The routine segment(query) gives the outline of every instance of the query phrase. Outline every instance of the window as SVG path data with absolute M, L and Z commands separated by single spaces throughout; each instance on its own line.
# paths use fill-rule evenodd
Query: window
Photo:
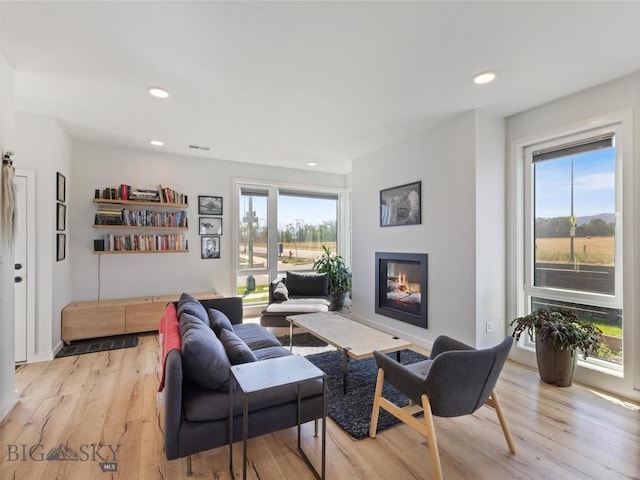
M 268 302 L 268 286 L 271 280 L 284 276 L 288 270 L 311 270 L 315 260 L 322 252 L 322 246 L 325 245 L 333 251 L 337 251 L 338 239 L 338 216 L 339 194 L 281 187 L 246 185 L 240 185 L 238 189 L 239 194 L 238 213 L 238 230 L 237 293 L 243 297 L 245 305 Z
M 581 320 L 593 322 L 604 331 L 607 343 L 588 361 L 613 371 L 622 371 L 623 360 L 622 241 L 617 222 L 622 210 L 621 176 L 622 156 L 616 148 L 616 126 L 582 133 L 529 146 L 525 150 L 525 242 L 524 305 L 530 312 L 542 306 L 560 305 L 574 310 Z
M 323 251 L 322 246 L 325 245 L 335 252 L 337 245 L 337 195 L 307 194 L 300 192 L 280 190 L 278 194 L 278 276 L 289 270 L 311 270 L 315 260 Z

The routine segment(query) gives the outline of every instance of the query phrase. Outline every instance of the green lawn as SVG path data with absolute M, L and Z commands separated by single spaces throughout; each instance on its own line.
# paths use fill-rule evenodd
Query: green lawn
M 623 330 L 621 326 L 616 326 L 600 323 L 594 323 L 595 326 L 602 330 L 603 334 L 608 336 L 617 337 L 622 337 Z

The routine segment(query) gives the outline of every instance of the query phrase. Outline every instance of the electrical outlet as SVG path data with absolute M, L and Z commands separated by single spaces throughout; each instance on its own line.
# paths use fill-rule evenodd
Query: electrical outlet
M 494 330 L 494 322 L 487 322 L 486 325 L 486 333 L 492 333 Z

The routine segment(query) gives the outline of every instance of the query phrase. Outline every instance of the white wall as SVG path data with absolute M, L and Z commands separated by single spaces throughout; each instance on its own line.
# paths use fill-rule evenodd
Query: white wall
M 58 123 L 49 117 L 18 112 L 16 116 L 16 141 L 20 168 L 35 171 L 36 211 L 36 271 L 35 332 L 27 332 L 28 336 L 35 334 L 35 357 L 27 359 L 29 362 L 53 359 L 55 351 L 61 347 L 61 311 L 71 300 L 70 291 L 70 261 L 72 254 L 68 249 L 66 261 L 56 261 L 56 175 L 58 171 L 66 177 L 67 187 L 66 209 L 70 208 L 69 189 L 73 182 L 71 176 L 71 142 Z M 71 230 L 67 221 L 67 237 Z
M 602 85 L 569 96 L 513 116 L 507 119 L 507 144 L 509 149 L 508 168 L 508 228 L 507 232 L 508 248 L 507 319 L 517 317 L 517 252 L 518 244 L 517 231 L 518 177 L 517 173 L 519 162 L 516 145 L 572 128 L 578 124 L 591 123 L 600 117 L 622 113 L 623 117 L 629 113 L 629 134 L 624 145 L 624 183 L 625 207 L 623 220 L 624 230 L 624 315 L 625 319 L 624 352 L 626 373 L 623 379 L 582 368 L 578 369 L 575 377 L 577 381 L 598 386 L 634 398 L 640 398 L 640 363 L 638 359 L 640 352 L 640 305 L 638 301 L 638 289 L 640 285 L 640 195 L 638 188 L 640 180 L 640 71 L 636 73 Z M 534 353 L 519 349 L 512 352 L 512 356 L 522 362 L 535 365 Z M 635 379 L 629 372 L 635 368 Z
M 232 179 L 237 178 L 290 183 L 296 185 L 345 187 L 346 176 L 182 156 L 74 141 L 70 213 L 68 218 L 71 233 L 70 248 L 72 255 L 72 301 L 96 300 L 100 289 L 100 299 L 107 299 L 216 290 L 225 295 L 233 295 L 235 260 L 232 255 L 232 234 L 234 213 L 232 209 Z M 190 227 L 188 231 L 189 253 L 121 255 L 93 255 L 93 240 L 101 237 L 105 230 L 92 228 L 96 208 L 92 201 L 95 189 L 118 186 L 123 183 L 144 188 L 154 188 L 159 184 L 187 194 L 189 198 L 188 218 Z M 198 195 L 223 196 L 223 234 L 221 240 L 221 259 L 205 260 L 200 259 L 200 237 L 198 233 Z
M 14 307 L 13 252 L 4 245 L 3 236 L 0 235 L 0 381 L 0 420 L 6 415 L 16 402 L 15 383 L 14 350 L 15 346 L 14 333 Z M 4 57 L 0 55 L 0 152 L 15 151 L 14 86 L 14 70 L 6 61 Z
M 505 119 L 477 112 L 475 137 L 476 143 L 476 246 L 476 338 L 478 347 L 494 346 L 505 338 L 506 265 L 505 185 L 506 175 L 505 146 Z M 487 322 L 493 322 L 493 332 L 487 332 Z
M 504 259 L 503 242 L 504 202 L 503 197 L 504 127 L 500 119 L 468 112 L 414 137 L 352 161 L 353 205 L 353 313 L 364 321 L 391 333 L 396 333 L 426 347 L 439 335 L 446 334 L 473 345 L 493 342 L 491 338 L 484 338 L 484 323 L 489 315 L 498 323 L 504 316 Z M 374 313 L 375 268 L 374 255 L 376 251 L 391 251 L 428 254 L 428 329 L 419 328 Z M 379 223 L 379 190 L 418 180 L 422 180 L 422 225 L 380 228 Z M 492 240 L 491 257 L 497 263 L 478 262 L 477 241 Z M 485 282 L 485 286 L 477 293 L 478 282 Z M 478 334 L 477 322 L 482 324 L 482 335 Z M 477 147 L 477 134 L 484 137 Z M 481 294 L 482 306 L 478 302 L 477 294 Z

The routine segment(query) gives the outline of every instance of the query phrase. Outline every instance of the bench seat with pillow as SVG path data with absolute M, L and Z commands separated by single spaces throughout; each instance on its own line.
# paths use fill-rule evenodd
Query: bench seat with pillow
M 331 302 L 329 294 L 329 284 L 328 273 L 303 273 L 288 271 L 286 277 L 272 282 L 269 287 L 269 303 L 267 307 L 262 313 L 260 323 L 263 327 L 289 327 L 289 322 L 285 319 L 289 315 L 320 312 L 328 312 Z

